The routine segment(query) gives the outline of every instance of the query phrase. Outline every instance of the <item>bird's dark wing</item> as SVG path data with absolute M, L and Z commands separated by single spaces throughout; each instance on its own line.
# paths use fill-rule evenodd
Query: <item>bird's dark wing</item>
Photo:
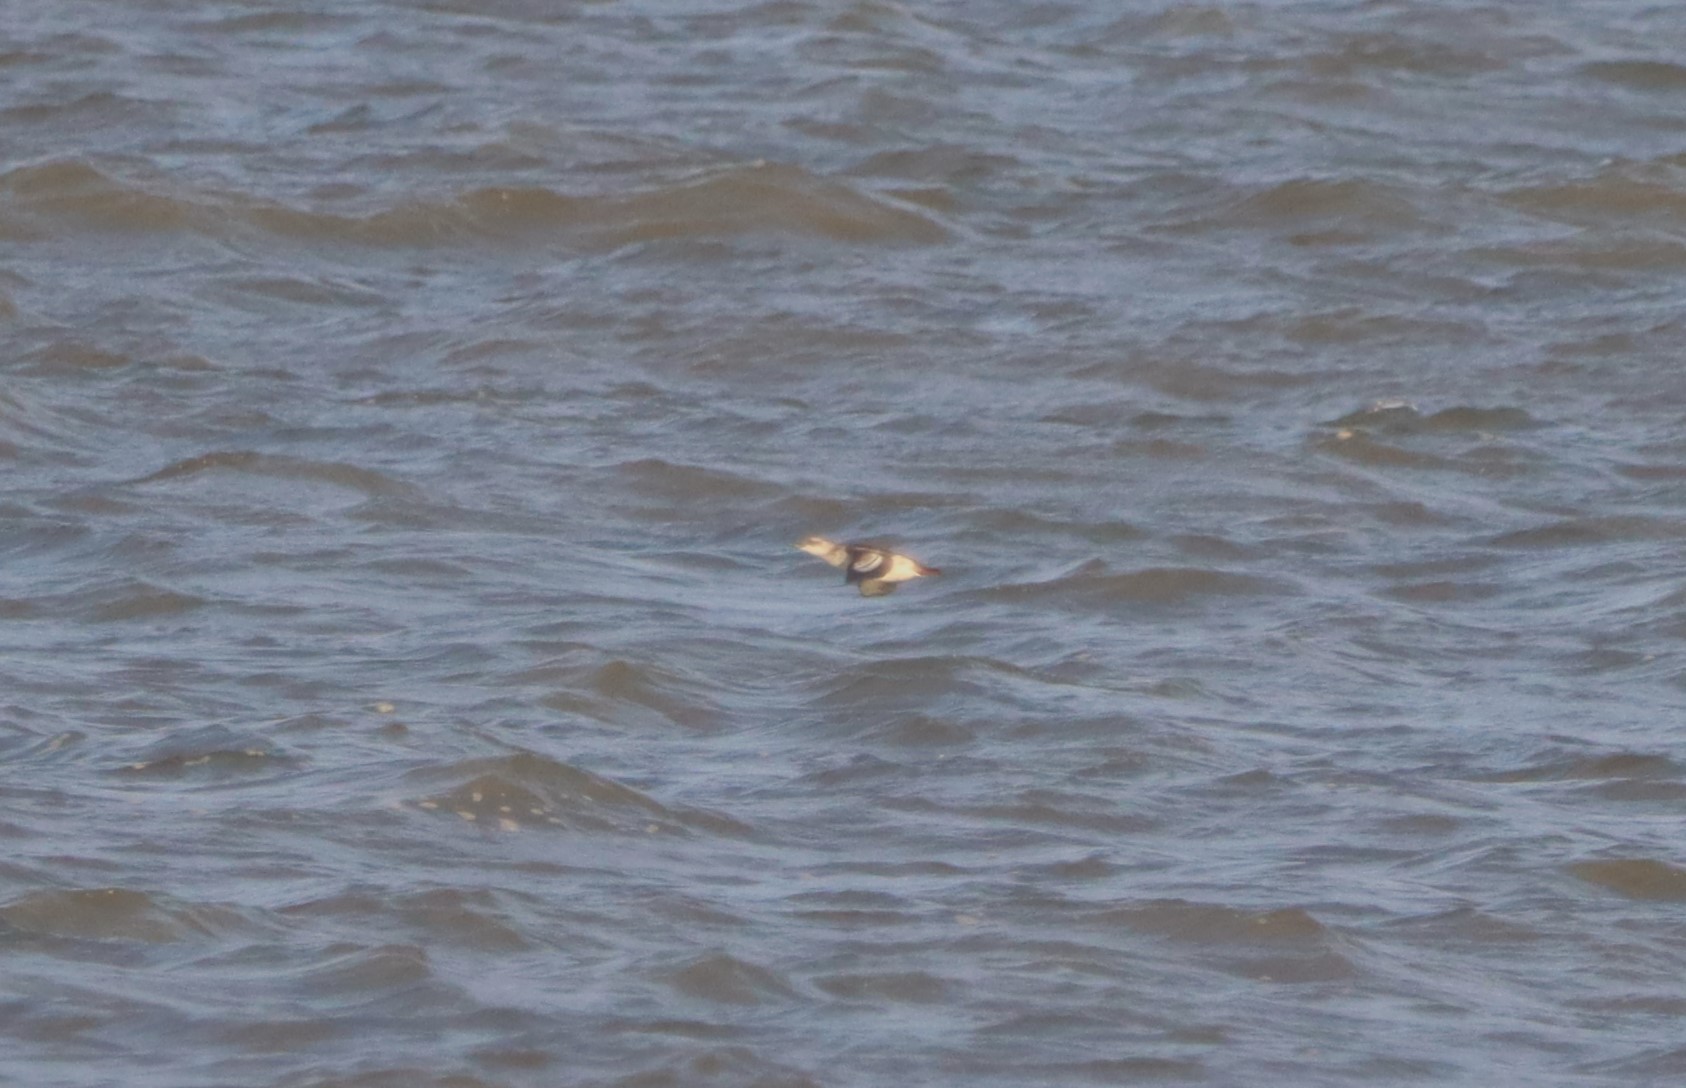
M 871 578 L 888 564 L 888 555 L 878 548 L 850 546 L 846 571 L 846 583 L 851 585 Z

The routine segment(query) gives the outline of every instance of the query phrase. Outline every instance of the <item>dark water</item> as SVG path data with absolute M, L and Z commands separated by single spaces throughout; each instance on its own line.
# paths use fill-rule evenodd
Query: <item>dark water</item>
M 1677 1084 L 1686 1079 L 1686 371 L 1686 19 L 1666 4 L 1360 3 L 354 3 L 72 3 L 0 5 L 0 1039 L 0 1083 L 37 1086 L 1324 1085 Z M 790 545 L 805 533 L 892 539 L 947 573 L 872 601 Z

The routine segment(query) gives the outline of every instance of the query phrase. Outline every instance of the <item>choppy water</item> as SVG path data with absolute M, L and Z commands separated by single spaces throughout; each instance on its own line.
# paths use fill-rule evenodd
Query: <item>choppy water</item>
M 0 1081 L 22 1085 L 322 1086 L 1679 1084 L 1686 1076 L 1686 579 L 1686 22 L 1670 5 L 1383 2 L 932 4 L 346 3 L 313 7 L 224 2 L 0 5 L 0 647 Z M 894 539 L 947 574 L 868 601 L 790 544 L 805 533 Z

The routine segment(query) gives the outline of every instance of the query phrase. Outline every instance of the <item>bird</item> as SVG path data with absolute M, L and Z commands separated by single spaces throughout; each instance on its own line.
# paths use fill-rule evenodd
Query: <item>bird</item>
M 845 571 L 845 584 L 857 585 L 862 596 L 875 597 L 892 593 L 899 583 L 920 577 L 941 574 L 941 569 L 924 565 L 908 556 L 877 545 L 857 543 L 840 544 L 820 536 L 808 536 L 794 546 L 801 550 Z

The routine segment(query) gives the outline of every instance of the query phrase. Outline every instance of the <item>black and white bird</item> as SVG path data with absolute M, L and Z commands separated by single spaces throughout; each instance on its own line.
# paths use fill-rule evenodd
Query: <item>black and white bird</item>
M 796 548 L 845 570 L 845 584 L 857 585 L 862 596 L 882 596 L 894 591 L 898 583 L 920 577 L 941 574 L 940 569 L 926 566 L 906 555 L 878 546 L 866 544 L 840 544 L 819 536 L 810 536 L 797 543 Z

